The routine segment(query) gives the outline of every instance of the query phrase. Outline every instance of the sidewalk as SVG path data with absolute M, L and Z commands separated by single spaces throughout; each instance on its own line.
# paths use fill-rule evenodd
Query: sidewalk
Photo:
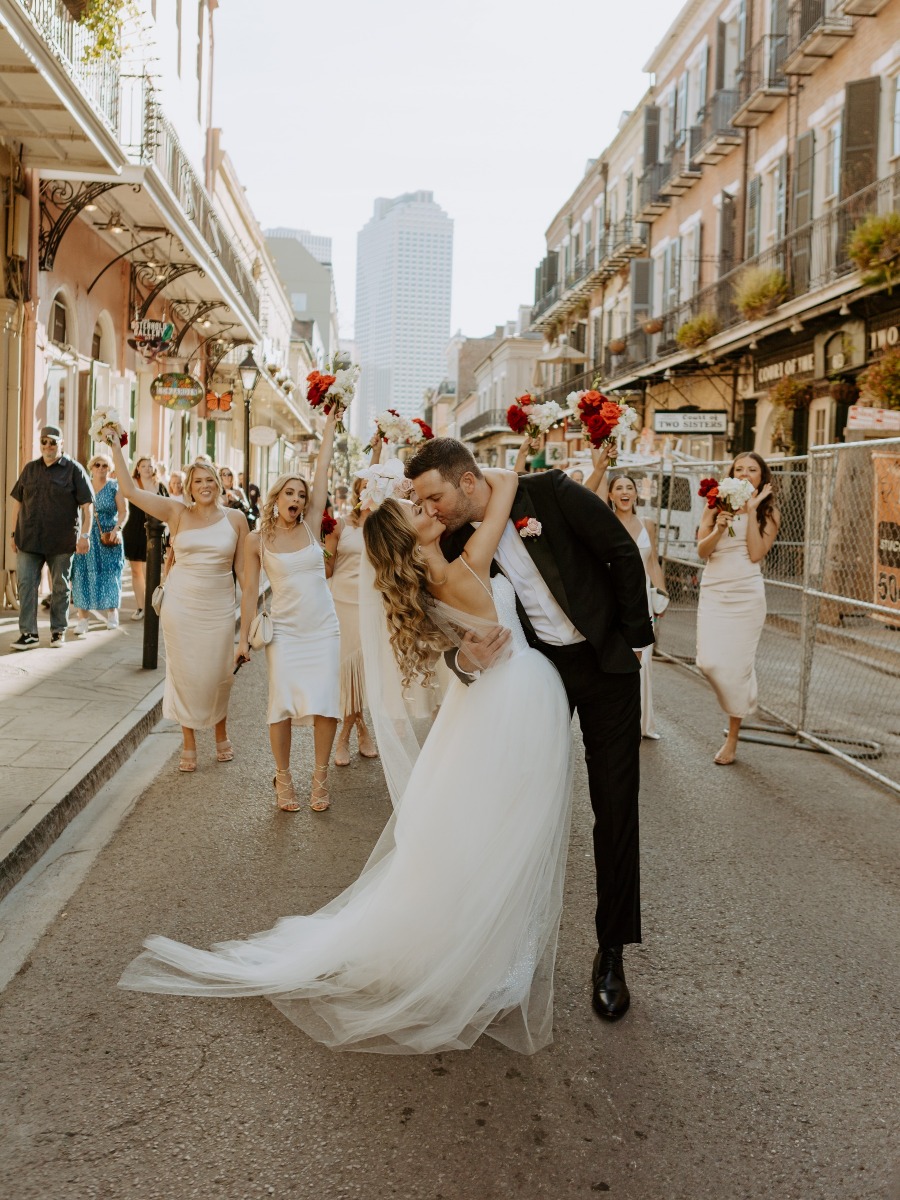
M 0 897 L 4 896 L 56 839 L 66 825 L 121 766 L 160 718 L 165 664 L 161 637 L 158 669 L 142 670 L 143 622 L 131 622 L 133 599 L 123 596 L 121 628 L 109 632 L 97 622 L 84 641 L 74 640 L 71 622 L 66 646 L 51 651 L 48 613 L 39 608 L 40 647 L 25 653 L 10 651 L 10 644 L 18 635 L 17 613 L 0 608 Z

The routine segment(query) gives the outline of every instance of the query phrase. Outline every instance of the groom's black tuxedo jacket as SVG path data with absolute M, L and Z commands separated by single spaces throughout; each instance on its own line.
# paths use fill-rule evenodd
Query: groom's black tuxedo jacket
M 512 508 L 511 518 L 535 517 L 543 526 L 539 536 L 522 539 L 531 557 L 558 603 L 576 628 L 595 649 L 601 671 L 613 673 L 637 672 L 641 668 L 633 650 L 653 644 L 654 636 L 649 614 L 644 566 L 636 543 L 608 506 L 593 493 L 556 469 L 521 479 Z M 443 553 L 452 561 L 460 554 L 473 530 L 469 524 L 442 539 Z M 538 639 L 520 603 L 517 608 L 529 641 L 534 644 Z

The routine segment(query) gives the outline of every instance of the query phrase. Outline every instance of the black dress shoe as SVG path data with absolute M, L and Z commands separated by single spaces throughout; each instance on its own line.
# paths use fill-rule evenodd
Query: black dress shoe
M 609 1020 L 617 1020 L 625 1014 L 630 1004 L 630 995 L 624 974 L 622 945 L 600 948 L 594 960 L 592 974 L 592 1005 L 597 1014 Z

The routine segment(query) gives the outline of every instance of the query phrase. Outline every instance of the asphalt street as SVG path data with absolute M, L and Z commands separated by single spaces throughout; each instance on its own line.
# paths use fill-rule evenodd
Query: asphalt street
M 230 722 L 237 760 L 217 765 L 210 733 L 200 744 L 200 767 L 194 776 L 177 775 L 171 736 L 149 742 L 160 769 L 130 811 L 0 997 L 0 1193 L 9 1200 L 245 1198 L 459 1200 L 606 1195 L 624 1200 L 871 1200 L 896 1196 L 898 1096 L 895 1049 L 898 972 L 898 813 L 897 799 L 819 754 L 748 744 L 735 767 L 713 767 L 723 721 L 705 684 L 673 665 L 654 665 L 662 741 L 643 744 L 642 845 L 645 941 L 625 955 L 633 1008 L 618 1025 L 602 1024 L 589 1007 L 589 972 L 593 953 L 590 818 L 583 763 L 576 774 L 575 814 L 556 979 L 555 1043 L 534 1057 L 521 1057 L 484 1038 L 472 1051 L 420 1057 L 337 1054 L 310 1041 L 263 999 L 211 1001 L 122 993 L 115 981 L 146 935 L 159 932 L 202 945 L 264 929 L 283 914 L 311 911 L 355 878 L 389 812 L 379 763 L 359 760 L 332 774 L 334 803 L 329 814 L 280 814 L 271 806 L 271 762 L 263 724 L 265 671 L 259 659 L 237 678 Z M 295 774 L 306 784 L 311 766 L 311 735 L 300 732 Z M 53 881 L 37 879 L 27 902 L 37 904 Z M 527 722 L 528 696 L 508 719 Z

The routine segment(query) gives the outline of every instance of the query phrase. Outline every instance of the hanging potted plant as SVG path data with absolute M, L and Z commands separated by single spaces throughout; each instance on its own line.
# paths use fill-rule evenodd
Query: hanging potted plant
M 682 348 L 691 350 L 697 349 L 712 337 L 719 332 L 720 327 L 718 319 L 715 314 L 707 313 L 702 313 L 680 325 L 676 333 L 675 340 Z
M 760 266 L 752 266 L 746 268 L 734 283 L 734 303 L 744 319 L 749 321 L 761 319 L 781 304 L 788 298 L 789 290 L 784 272 L 777 268 L 767 268 Z
M 663 320 L 658 317 L 652 317 L 645 319 L 642 323 L 642 328 L 645 333 L 649 335 L 655 335 L 661 332 L 663 328 Z
M 893 210 L 888 212 L 871 214 L 856 226 L 851 233 L 847 245 L 848 256 L 864 275 L 863 282 L 868 285 L 886 285 L 889 292 L 900 277 L 900 212 Z
M 777 382 L 769 391 L 769 399 L 775 407 L 788 411 L 793 411 L 810 406 L 814 393 L 811 383 L 795 380 L 792 376 L 786 376 Z
M 832 380 L 829 386 L 830 394 L 837 404 L 855 405 L 859 398 L 859 387 L 855 380 L 840 378 Z
M 67 0 L 67 6 L 81 26 L 90 32 L 93 41 L 84 48 L 82 57 L 86 61 L 96 60 L 106 56 L 120 59 L 122 51 L 122 28 L 126 21 L 140 15 L 135 0 Z
M 900 410 L 900 350 L 889 350 L 880 358 L 871 364 L 859 377 L 859 383 L 866 393 L 874 399 L 876 406 L 886 409 Z
M 608 343 L 608 349 L 611 354 L 616 355 L 620 355 L 624 353 L 626 348 L 626 342 L 625 338 L 619 337 L 614 337 Z

